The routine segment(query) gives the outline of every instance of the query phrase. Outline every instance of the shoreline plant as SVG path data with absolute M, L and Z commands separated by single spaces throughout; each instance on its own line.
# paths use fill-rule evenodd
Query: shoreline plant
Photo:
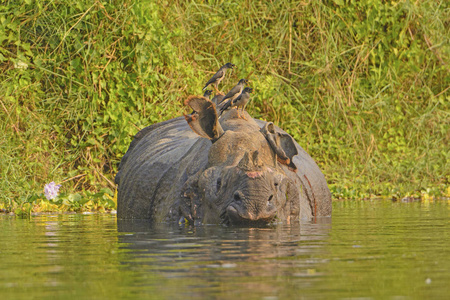
M 69 209 L 92 207 L 114 208 L 114 177 L 119 162 L 137 131 L 151 124 L 182 115 L 186 110 L 182 103 L 189 94 L 200 94 L 206 80 L 225 62 L 233 62 L 238 68 L 224 78 L 222 89 L 231 88 L 239 78 L 248 76 L 254 93 L 247 110 L 253 117 L 273 121 L 293 136 L 316 161 L 325 175 L 335 199 L 358 199 L 376 197 L 450 197 L 450 5 L 445 1 L 383 1 L 379 0 L 302 2 L 288 0 L 267 2 L 249 1 L 120 1 L 28 0 L 24 1 L 3 1 L 0 9 L 0 210 L 11 211 L 24 207 L 45 206 L 44 185 L 50 181 L 64 182 L 59 199 L 67 200 Z M 94 204 L 86 206 L 86 198 Z

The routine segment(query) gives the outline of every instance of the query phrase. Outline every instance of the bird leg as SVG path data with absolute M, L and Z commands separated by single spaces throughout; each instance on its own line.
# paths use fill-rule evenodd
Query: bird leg
M 218 89 L 214 84 L 213 87 L 215 90 L 217 94 L 225 96 L 224 95 L 224 93 L 218 90 Z
M 242 119 L 247 120 L 245 116 L 244 109 L 243 107 L 242 109 Z
M 240 118 L 239 109 L 239 107 L 236 107 L 237 114 L 237 118 Z
M 245 118 L 244 109 L 242 109 L 242 117 L 240 113 L 239 107 L 235 108 L 237 109 L 237 114 L 239 119 L 240 118 L 246 120 L 248 120 Z

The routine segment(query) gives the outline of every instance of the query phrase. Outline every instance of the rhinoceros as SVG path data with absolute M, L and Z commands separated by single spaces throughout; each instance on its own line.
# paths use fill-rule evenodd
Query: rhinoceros
M 241 224 L 252 225 L 282 222 L 289 223 L 321 216 L 331 216 L 331 195 L 324 176 L 314 161 L 291 136 L 270 122 L 254 119 L 245 111 L 244 115 L 245 119 L 239 116 L 236 109 L 225 111 L 219 120 L 214 102 L 200 96 L 191 96 L 184 102 L 194 110 L 191 114 L 148 126 L 137 133 L 121 161 L 115 181 L 118 186 L 118 204 L 117 213 L 119 219 L 147 219 L 153 222 L 188 222 L 192 224 Z

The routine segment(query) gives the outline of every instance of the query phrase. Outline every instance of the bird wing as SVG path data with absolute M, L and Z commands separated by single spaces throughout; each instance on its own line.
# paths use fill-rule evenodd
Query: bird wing
M 222 100 L 221 102 L 222 102 L 227 99 L 233 97 L 235 94 L 240 92 L 240 87 L 241 86 L 237 85 L 231 89 L 225 96 Z
M 224 103 L 220 109 L 220 110 L 219 116 L 221 116 L 224 111 L 230 107 L 231 107 L 232 103 L 231 99 L 230 99 Z
M 236 104 L 240 99 L 241 101 L 241 99 L 243 95 L 243 93 L 240 94 L 240 95 L 233 100 L 229 102 L 233 102 L 229 104 L 232 105 L 234 105 L 232 106 L 236 105 Z
M 224 76 L 224 71 L 221 69 L 215 73 L 209 80 L 204 87 L 203 90 L 206 89 L 207 86 L 213 83 L 219 79 L 220 78 Z

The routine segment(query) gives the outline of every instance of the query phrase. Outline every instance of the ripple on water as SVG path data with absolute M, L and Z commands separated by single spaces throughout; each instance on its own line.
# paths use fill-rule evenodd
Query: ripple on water
M 81 214 L 67 215 L 44 215 L 23 219 L 0 216 L 0 290 L 6 299 L 28 298 L 31 292 L 37 298 L 55 297 L 62 298 L 192 298 L 196 297 L 225 299 L 232 298 L 258 299 L 335 298 L 403 299 L 418 298 L 442 298 L 449 294 L 450 245 L 449 202 L 438 202 L 423 204 L 419 202 L 407 203 L 383 201 L 334 201 L 333 220 L 303 223 L 299 226 L 278 226 L 262 228 L 245 228 L 214 226 L 186 227 L 164 224 L 149 226 L 147 222 L 122 222 L 116 220 L 116 215 Z

